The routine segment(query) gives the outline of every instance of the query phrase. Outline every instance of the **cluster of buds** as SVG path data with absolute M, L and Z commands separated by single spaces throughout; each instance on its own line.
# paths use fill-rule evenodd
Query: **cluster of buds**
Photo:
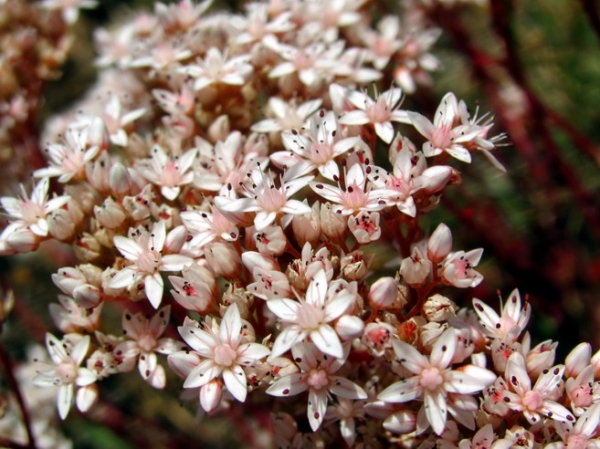
M 47 334 L 48 363 L 33 379 L 34 385 L 56 387 L 58 411 L 64 420 L 75 402 L 81 413 L 90 410 L 99 399 L 98 382 L 137 369 L 150 389 L 176 388 L 167 384 L 166 367 L 180 376 L 184 397 L 211 416 L 254 404 L 271 415 L 271 442 L 281 447 L 340 445 L 386 448 L 391 442 L 408 447 L 542 447 L 597 447 L 600 415 L 600 356 L 584 343 L 572 351 L 564 364 L 555 364 L 553 342 L 533 346 L 525 328 L 532 310 L 515 290 L 497 313 L 480 299 L 473 299 L 473 308 L 460 308 L 449 296 L 454 288 L 476 287 L 484 278 L 476 269 L 484 250 L 454 250 L 449 226 L 424 229 L 421 218 L 436 208 L 446 189 L 460 182 L 460 172 L 449 164 L 452 158 L 467 164 L 481 153 L 504 171 L 493 154 L 504 135 L 491 136 L 492 120 L 469 115 L 467 106 L 452 93 L 445 94 L 433 118 L 402 108 L 403 93 L 411 93 L 438 64 L 428 51 L 440 32 L 428 24 L 418 3 L 406 2 L 403 16 L 372 17 L 370 3 L 359 0 L 249 3 L 244 14 L 207 13 L 210 4 L 184 0 L 172 5 L 157 3 L 154 14 L 142 13 L 113 29 L 97 32 L 101 73 L 92 93 L 70 113 L 54 119 L 46 128 L 47 166 L 35 171 L 33 193 L 0 199 L 9 220 L 0 237 L 0 254 L 31 252 L 48 239 L 72 245 L 77 261 L 51 277 L 62 293 L 49 310 L 63 337 Z M 122 311 L 122 335 L 105 333 L 101 310 L 107 306 Z M 395 276 L 381 276 L 376 267 L 383 262 L 397 270 Z M 394 80 L 387 91 L 376 83 Z

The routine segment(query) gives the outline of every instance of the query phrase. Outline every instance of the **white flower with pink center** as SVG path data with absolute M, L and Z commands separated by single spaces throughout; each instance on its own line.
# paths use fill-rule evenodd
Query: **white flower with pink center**
M 514 332 L 510 335 L 518 336 L 525 328 L 529 320 L 531 312 L 531 307 L 527 301 L 521 308 L 521 300 L 519 292 L 516 289 L 512 291 L 507 300 L 501 308 L 501 314 L 500 316 L 489 306 L 482 301 L 476 298 L 473 299 L 473 305 L 476 313 L 483 328 L 483 332 L 490 337 L 502 340 L 506 337 L 513 328 L 518 328 L 518 332 Z
M 175 200 L 179 194 L 182 186 L 189 184 L 194 180 L 194 173 L 189 171 L 197 156 L 197 151 L 195 148 L 191 149 L 179 156 L 171 157 L 157 144 L 152 148 L 151 159 L 141 160 L 137 168 L 141 175 L 150 182 L 160 187 L 162 195 L 169 200 Z
M 190 325 L 182 326 L 177 329 L 184 340 L 200 358 L 196 360 L 197 365 L 189 371 L 183 388 L 192 388 L 203 387 L 217 378 L 221 377 L 227 389 L 235 399 L 241 402 L 245 401 L 248 391 L 246 375 L 242 367 L 253 364 L 266 357 L 270 354 L 270 350 L 263 345 L 246 341 L 248 333 L 243 332 L 242 321 L 238 307 L 235 303 L 228 307 L 218 328 L 211 328 L 205 324 L 202 328 Z M 184 361 L 190 360 L 185 351 L 172 354 L 169 358 L 171 364 L 177 364 L 179 360 Z M 212 384 L 218 387 L 216 392 L 211 389 L 201 389 L 199 394 L 210 395 L 220 398 L 221 394 L 220 384 Z M 200 397 L 201 404 L 218 404 L 219 400 Z
M 267 390 L 267 394 L 282 397 L 292 396 L 308 390 L 309 394 L 307 412 L 308 419 L 313 431 L 317 430 L 323 421 L 327 408 L 328 399 L 330 394 L 353 400 L 362 400 L 367 398 L 366 392 L 359 386 L 344 377 L 334 375 L 345 363 L 349 350 L 349 345 L 345 345 L 341 355 L 334 357 L 325 354 L 315 345 L 309 343 L 297 344 L 292 349 L 293 359 L 301 369 L 301 373 L 295 373 L 282 377 L 274 382 Z
M 35 186 L 29 198 L 23 186 L 21 184 L 21 199 L 10 197 L 0 197 L 0 203 L 12 221 L 13 226 L 21 228 L 27 227 L 34 235 L 45 238 L 48 234 L 48 227 L 47 216 L 52 212 L 64 206 L 71 198 L 65 195 L 48 199 L 49 179 L 45 176 Z
M 476 125 L 461 125 L 457 101 L 454 93 L 447 93 L 443 98 L 435 114 L 433 123 L 421 114 L 414 112 L 408 112 L 408 117 L 418 132 L 428 139 L 428 142 L 424 143 L 422 149 L 425 156 L 428 157 L 436 156 L 445 152 L 457 159 L 467 163 L 471 163 L 471 155 L 469 150 L 464 146 L 479 135 L 481 131 L 480 127 Z
M 217 47 L 211 47 L 208 50 L 204 59 L 198 58 L 196 64 L 192 64 L 181 67 L 178 71 L 195 79 L 194 88 L 197 91 L 215 83 L 220 83 L 230 85 L 241 86 L 245 84 L 253 73 L 253 67 L 248 62 L 251 55 L 240 55 L 230 58 L 228 57 L 227 53 L 222 53 Z
M 565 365 L 558 365 L 544 371 L 533 386 L 526 368 L 524 357 L 520 353 L 516 352 L 509 357 L 505 372 L 506 382 L 512 391 L 505 391 L 503 397 L 508 407 L 522 413 L 531 425 L 541 422 L 540 414 L 558 421 L 565 421 L 574 422 L 574 418 L 570 411 L 554 400 L 560 394 L 561 384 Z
M 253 184 L 244 192 L 247 197 L 224 202 L 217 203 L 217 207 L 226 212 L 256 212 L 254 223 L 256 230 L 260 231 L 272 224 L 279 218 L 283 227 L 287 226 L 291 221 L 294 215 L 308 214 L 311 210 L 307 204 L 297 200 L 289 199 L 292 195 L 307 185 L 314 177 L 308 176 L 281 183 L 280 187 L 276 187 L 274 182 L 270 175 L 256 168 L 249 176 Z
M 562 441 L 552 443 L 546 446 L 545 449 L 596 449 L 600 448 L 600 440 L 598 437 L 598 429 L 600 425 L 600 402 L 597 402 L 589 407 L 585 413 L 580 417 L 574 425 L 570 422 L 554 422 L 555 429 Z
M 179 271 L 193 263 L 193 259 L 177 254 L 162 255 L 167 237 L 165 221 L 161 220 L 153 225 L 151 233 L 144 228 L 130 229 L 131 238 L 120 236 L 114 236 L 114 244 L 124 257 L 133 263 L 121 269 L 108 283 L 109 288 L 120 288 L 127 287 L 136 282 L 143 281 L 145 293 L 153 307 L 158 308 L 162 300 L 164 285 L 160 272 L 165 271 Z
M 389 198 L 396 194 L 393 190 L 372 188 L 373 184 L 368 184 L 364 168 L 362 164 L 356 163 L 347 172 L 345 178 L 345 189 L 318 182 L 311 182 L 310 186 L 316 193 L 329 201 L 337 204 L 332 208 L 336 214 L 347 215 L 356 214 L 364 210 L 369 211 L 378 211 L 383 209 L 389 205 Z
M 442 334 L 434 344 L 429 358 L 421 353 L 413 346 L 397 339 L 393 343 L 394 350 L 399 362 L 409 371 L 415 374 L 415 376 L 402 380 L 391 385 L 378 395 L 378 399 L 392 403 L 403 403 L 418 399 L 422 399 L 427 420 L 436 434 L 441 435 L 445 430 L 448 408 L 448 394 L 452 393 L 464 395 L 469 395 L 480 391 L 494 382 L 496 376 L 493 372 L 475 365 L 464 365 L 452 371 L 451 363 L 457 348 L 457 335 L 455 330 L 449 329 Z
M 441 276 L 444 283 L 460 288 L 476 287 L 483 280 L 483 276 L 473 268 L 478 265 L 484 250 L 480 248 L 468 252 L 458 251 L 454 253 L 450 253 L 444 262 L 441 271 Z
M 81 337 L 77 334 L 68 334 L 77 339 L 72 347 L 47 332 L 46 337 L 46 346 L 54 366 L 39 372 L 33 379 L 34 385 L 45 387 L 58 387 L 58 393 L 57 404 L 60 417 L 65 420 L 69 412 L 73 400 L 75 386 L 80 387 L 77 393 L 76 403 L 79 410 L 85 412 L 96 402 L 97 392 L 93 384 L 96 380 L 96 376 L 93 371 L 80 366 L 87 354 L 90 343 L 90 336 Z
M 376 133 L 382 140 L 388 144 L 392 142 L 394 135 L 394 129 L 391 122 L 410 123 L 409 117 L 406 111 L 398 109 L 400 107 L 402 92 L 400 88 L 391 88 L 391 89 L 376 96 L 376 100 L 374 100 L 365 93 L 358 91 L 353 91 L 348 94 L 348 99 L 358 110 L 351 111 L 344 114 L 340 119 L 340 124 L 351 125 L 358 125 L 373 124 Z
M 264 133 L 284 131 L 289 131 L 302 128 L 309 117 L 320 107 L 322 100 L 318 99 L 310 100 L 296 106 L 294 102 L 288 103 L 277 97 L 270 97 L 268 104 L 269 110 L 275 117 L 262 120 L 254 124 L 251 129 L 253 132 Z
M 160 389 L 165 388 L 166 377 L 164 368 L 157 363 L 157 353 L 164 354 L 170 354 L 178 348 L 178 342 L 170 338 L 160 338 L 169 323 L 170 311 L 170 305 L 159 310 L 152 318 L 148 318 L 141 313 L 132 315 L 128 312 L 124 313 L 122 321 L 123 333 L 129 340 L 118 345 L 113 352 L 124 359 L 138 358 L 138 369 L 143 379 L 155 388 Z
M 286 352 L 296 344 L 302 341 L 309 335 L 314 344 L 324 353 L 336 357 L 342 357 L 343 351 L 340 339 L 333 327 L 329 324 L 344 314 L 355 299 L 355 295 L 347 291 L 341 291 L 332 298 L 328 298 L 328 283 L 325 271 L 321 269 L 315 275 L 308 287 L 305 298 L 300 298 L 296 301 L 285 298 L 272 299 L 267 301 L 267 307 L 286 325 L 275 340 L 272 350 L 272 357 L 276 357 Z
M 335 159 L 348 151 L 360 142 L 360 137 L 342 138 L 342 133 L 334 113 L 321 111 L 318 115 L 309 120 L 301 134 L 295 131 L 281 133 L 284 146 L 288 151 L 275 152 L 271 155 L 271 159 L 276 166 L 288 168 L 285 177 L 289 179 L 304 175 L 318 169 L 319 173 L 328 179 L 333 180 L 340 175 L 339 169 Z

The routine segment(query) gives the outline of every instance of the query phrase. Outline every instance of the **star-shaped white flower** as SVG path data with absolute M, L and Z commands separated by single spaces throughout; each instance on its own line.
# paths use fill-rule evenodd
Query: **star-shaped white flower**
M 493 372 L 475 365 L 466 365 L 452 371 L 451 362 L 457 348 L 457 338 L 456 331 L 449 329 L 440 336 L 433 346 L 432 351 L 429 357 L 422 354 L 413 346 L 400 340 L 394 340 L 393 345 L 396 356 L 405 369 L 415 374 L 415 376 L 402 380 L 391 385 L 378 395 L 378 399 L 392 403 L 402 403 L 421 398 L 424 402 L 425 413 L 429 423 L 436 434 L 441 435 L 445 429 L 448 406 L 448 394 L 453 393 L 469 395 L 480 391 L 494 382 L 496 376 Z
M 133 263 L 121 269 L 109 282 L 109 288 L 122 288 L 143 280 L 145 292 L 153 307 L 158 308 L 162 300 L 164 283 L 160 274 L 161 271 L 179 271 L 194 262 L 191 258 L 177 254 L 162 255 L 166 239 L 166 223 L 162 220 L 153 225 L 151 233 L 142 228 L 130 230 L 131 238 L 120 236 L 114 236 L 114 244 L 124 257 Z

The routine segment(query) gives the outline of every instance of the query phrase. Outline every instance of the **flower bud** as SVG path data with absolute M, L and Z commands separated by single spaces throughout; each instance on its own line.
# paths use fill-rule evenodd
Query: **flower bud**
M 88 233 L 83 233 L 77 240 L 74 246 L 74 250 L 75 254 L 79 259 L 83 261 L 92 262 L 97 259 L 101 255 L 102 251 L 102 247 L 95 237 Z
M 101 294 L 100 290 L 96 287 L 86 283 L 78 286 L 73 290 L 73 298 L 78 305 L 85 309 L 88 309 L 96 307 L 101 303 Z
M 539 377 L 545 369 L 549 369 L 554 363 L 555 357 L 555 353 L 558 342 L 552 342 L 550 339 L 539 344 L 528 352 L 526 358 L 526 365 L 527 371 L 531 378 L 535 379 Z
M 128 194 L 132 193 L 133 181 L 126 167 L 120 162 L 116 162 L 111 168 L 109 174 L 109 185 L 111 190 L 114 195 L 120 198 Z
M 426 282 L 429 277 L 432 270 L 432 264 L 430 260 L 424 257 L 418 247 L 415 246 L 411 256 L 403 259 L 400 268 L 400 273 L 405 283 L 414 288 L 419 288 Z
M 205 257 L 207 262 L 207 266 L 217 275 L 221 275 L 227 279 L 235 279 L 239 277 L 241 273 L 241 259 L 234 245 L 228 242 L 217 242 L 209 245 L 208 244 L 205 250 Z
M 67 242 L 73 239 L 76 233 L 76 227 L 74 222 L 73 222 L 69 213 L 66 209 L 60 209 L 53 211 L 47 222 L 50 235 L 60 241 Z
M 335 329 L 340 338 L 345 341 L 360 337 L 363 333 L 365 326 L 363 320 L 362 320 L 356 316 L 350 315 L 342 315 L 337 321 L 335 325 Z
M 354 280 L 359 281 L 364 279 L 369 272 L 370 268 L 370 264 L 373 258 L 373 255 L 364 253 L 361 251 L 354 251 L 341 258 L 341 271 L 343 278 L 352 281 Z
M 94 214 L 99 223 L 103 226 L 110 229 L 116 229 L 121 226 L 127 217 L 125 211 L 122 206 L 109 196 L 101 206 L 94 206 Z
M 566 378 L 573 377 L 577 377 L 590 363 L 592 352 L 592 346 L 588 343 L 585 342 L 578 345 L 569 353 L 565 359 L 565 370 L 564 375 Z
M 321 234 L 320 211 L 320 203 L 317 201 L 312 205 L 310 213 L 299 215 L 294 215 L 292 222 L 292 229 L 297 242 L 301 247 L 308 241 L 313 247 L 317 244 Z M 304 203 L 309 204 L 305 198 Z
M 452 248 L 452 235 L 450 230 L 446 224 L 441 223 L 429 238 L 427 246 L 427 257 L 435 264 L 443 261 L 450 252 Z
M 378 309 L 387 309 L 395 302 L 398 295 L 398 283 L 393 277 L 383 277 L 379 279 L 372 285 L 368 295 L 369 302 L 372 307 Z
M 14 250 L 19 253 L 25 253 L 37 250 L 41 239 L 37 236 L 27 228 L 17 228 L 5 236 L 7 245 L 9 248 Z
M 320 212 L 320 219 L 321 229 L 324 235 L 333 243 L 339 243 L 345 240 L 347 232 L 347 222 L 346 218 L 333 212 L 331 203 L 328 202 L 321 205 Z
M 455 316 L 455 313 L 458 308 L 454 302 L 447 298 L 439 294 L 435 294 L 428 298 L 423 306 L 423 312 L 428 321 L 441 322 L 447 321 L 451 318 Z

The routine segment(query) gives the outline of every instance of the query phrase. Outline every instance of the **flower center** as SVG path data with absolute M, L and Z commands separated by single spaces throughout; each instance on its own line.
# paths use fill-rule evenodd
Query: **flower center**
M 538 392 L 532 390 L 525 393 L 523 400 L 523 404 L 528 410 L 533 411 L 537 410 L 543 405 L 543 400 L 541 396 Z
M 146 251 L 139 255 L 137 262 L 138 270 L 145 273 L 154 273 L 158 266 L 158 262 L 160 258 L 159 254 L 155 251 Z
M 138 345 L 143 351 L 148 352 L 152 352 L 156 345 L 156 340 L 152 335 L 148 334 L 143 334 L 137 341 Z
M 315 307 L 307 302 L 302 302 L 298 310 L 297 321 L 298 325 L 302 328 L 308 330 L 313 330 L 318 328 L 320 324 L 324 322 L 325 317 L 325 313 L 323 309 Z
M 329 384 L 329 380 L 326 371 L 321 369 L 312 369 L 309 373 L 307 383 L 310 387 L 316 390 L 320 390 L 321 388 L 325 387 Z
M 237 353 L 227 344 L 223 344 L 216 347 L 214 351 L 214 362 L 219 365 L 223 366 L 228 367 L 232 366 L 237 357 Z
M 73 383 L 77 376 L 77 367 L 72 363 L 62 363 L 56 367 L 56 371 L 63 385 Z
M 430 390 L 434 390 L 438 388 L 443 382 L 443 377 L 439 369 L 435 367 L 425 368 L 421 373 L 421 377 L 420 382 L 421 386 L 425 388 Z

